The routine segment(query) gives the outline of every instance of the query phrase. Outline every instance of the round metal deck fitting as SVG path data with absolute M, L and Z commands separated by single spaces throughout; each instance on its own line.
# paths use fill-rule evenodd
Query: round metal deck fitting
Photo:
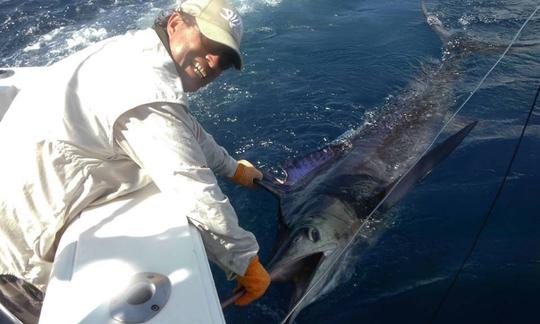
M 149 320 L 163 309 L 169 298 L 171 291 L 171 283 L 168 277 L 161 274 L 152 272 L 144 272 L 135 274 L 127 288 L 118 296 L 111 301 L 109 307 L 111 317 L 116 320 L 122 323 L 143 323 Z
M 0 69 L 0 79 L 5 79 L 11 77 L 15 72 L 13 70 L 9 69 Z

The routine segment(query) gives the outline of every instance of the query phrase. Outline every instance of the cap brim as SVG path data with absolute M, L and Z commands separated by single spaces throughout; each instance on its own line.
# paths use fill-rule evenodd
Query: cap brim
M 241 55 L 240 50 L 237 43 L 231 35 L 227 32 L 211 23 L 210 23 L 205 20 L 195 16 L 199 29 L 204 36 L 214 41 L 224 45 L 232 49 L 236 55 L 234 62 L 235 69 L 241 70 L 243 64 Z

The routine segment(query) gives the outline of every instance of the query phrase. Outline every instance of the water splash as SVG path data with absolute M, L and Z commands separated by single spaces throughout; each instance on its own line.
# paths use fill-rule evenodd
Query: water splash
M 282 0 L 237 0 L 232 2 L 233 3 L 241 15 L 245 15 L 263 10 L 268 7 L 276 7 L 281 4 Z

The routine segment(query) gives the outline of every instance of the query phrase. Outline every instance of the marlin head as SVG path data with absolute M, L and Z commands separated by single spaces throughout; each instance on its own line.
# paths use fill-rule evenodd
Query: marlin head
M 321 195 L 309 201 L 303 206 L 308 213 L 290 226 L 289 233 L 275 254 L 269 265 L 275 281 L 297 281 L 301 279 L 305 279 L 316 266 L 313 262 L 319 262 L 338 248 L 349 236 L 351 223 L 356 222 L 356 216 L 351 208 L 338 199 Z M 309 264 L 308 270 L 304 265 Z
M 355 226 L 358 221 L 355 211 L 351 206 L 338 198 L 319 194 L 306 202 L 298 212 L 304 214 L 294 223 L 289 225 L 288 233 L 277 250 L 269 265 L 269 270 L 274 282 L 292 282 L 296 285 L 291 300 L 291 307 L 299 303 L 293 317 L 306 305 L 312 302 L 316 297 L 321 295 L 324 285 L 317 285 L 329 271 L 334 264 L 336 253 L 345 246 L 351 235 L 351 226 Z M 305 295 L 310 290 L 309 298 L 301 300 Z

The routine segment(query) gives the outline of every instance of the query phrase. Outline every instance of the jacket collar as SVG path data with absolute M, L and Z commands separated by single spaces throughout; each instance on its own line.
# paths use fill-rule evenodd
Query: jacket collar
M 155 23 L 152 27 L 158 36 L 174 64 L 176 70 L 179 76 L 181 75 L 181 71 L 180 67 L 176 63 L 173 58 L 170 47 L 168 34 L 165 27 L 160 26 L 156 24 Z

